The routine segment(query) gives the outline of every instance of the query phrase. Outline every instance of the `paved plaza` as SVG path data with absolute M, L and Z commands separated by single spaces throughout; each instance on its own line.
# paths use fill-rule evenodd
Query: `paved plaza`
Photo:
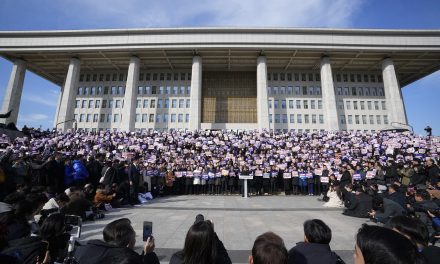
M 156 240 L 156 251 L 161 263 L 168 263 L 172 254 L 183 247 L 185 237 L 197 214 L 204 214 L 207 219 L 213 219 L 215 230 L 227 249 L 233 263 L 246 263 L 255 238 L 266 231 L 273 231 L 282 237 L 289 250 L 295 243 L 303 240 L 303 222 L 308 219 L 318 218 L 323 220 L 331 227 L 333 236 L 331 246 L 347 263 L 352 263 L 352 254 L 354 247 L 354 237 L 361 224 L 367 222 L 367 219 L 352 218 L 341 215 L 342 209 L 323 207 L 321 202 L 315 197 L 306 196 L 302 197 L 294 196 L 267 196 L 253 197 L 246 199 L 239 196 L 171 196 L 153 200 L 146 204 L 129 208 L 116 209 L 107 213 L 105 219 L 94 222 L 87 222 L 83 227 L 82 240 L 95 239 L 102 239 L 102 229 L 108 223 L 119 218 L 126 217 L 131 220 L 137 234 L 137 251 L 140 251 L 142 244 L 142 221 L 153 221 L 153 233 Z

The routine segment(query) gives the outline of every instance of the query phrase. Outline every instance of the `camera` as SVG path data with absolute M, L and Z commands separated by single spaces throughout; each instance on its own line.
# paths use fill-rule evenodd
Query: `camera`
M 429 126 L 425 127 L 424 129 L 429 137 L 430 136 L 432 135 L 432 128 Z

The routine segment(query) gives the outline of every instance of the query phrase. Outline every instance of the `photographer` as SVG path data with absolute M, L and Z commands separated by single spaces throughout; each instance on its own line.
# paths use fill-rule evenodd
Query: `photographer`
M 80 264 L 93 264 L 97 263 L 116 264 L 124 263 L 137 264 L 159 264 L 159 261 L 155 253 L 153 252 L 155 247 L 154 238 L 150 237 L 144 245 L 142 254 L 140 255 L 133 250 L 136 240 L 135 241 L 136 234 L 129 219 L 125 218 L 116 220 L 106 225 L 103 231 L 103 237 L 104 241 L 98 240 L 90 240 L 86 245 L 77 247 L 74 257 Z

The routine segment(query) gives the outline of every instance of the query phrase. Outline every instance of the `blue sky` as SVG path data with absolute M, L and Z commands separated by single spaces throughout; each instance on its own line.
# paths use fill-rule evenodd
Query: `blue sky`
M 219 26 L 310 27 L 365 28 L 418 29 L 440 29 L 440 0 L 434 0 L 306 0 L 204 0 L 78 0 L 0 0 L 0 30 L 30 30 L 116 28 Z M 414 126 L 416 133 L 424 133 L 423 128 L 429 124 L 433 128 L 434 134 L 440 134 L 440 102 L 440 71 L 403 88 L 403 94 L 409 123 Z M 28 124 L 35 127 L 52 128 L 59 91 L 59 87 L 27 71 L 21 102 L 18 125 Z M 10 62 L 0 58 L 0 101 L 2 102 L 12 66 Z

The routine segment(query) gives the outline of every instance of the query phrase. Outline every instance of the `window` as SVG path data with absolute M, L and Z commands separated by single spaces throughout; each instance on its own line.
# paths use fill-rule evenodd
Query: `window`
M 341 110 L 345 109 L 344 108 L 344 104 L 343 100 L 339 100 L 338 103 L 338 108 Z
M 381 117 L 382 116 L 378 115 L 376 117 L 376 123 L 380 125 L 381 123 Z
M 143 101 L 143 108 L 148 108 L 149 107 L 148 104 L 149 106 L 148 102 L 150 102 L 146 99 L 144 100 Z
M 312 124 L 316 124 L 317 120 L 316 121 L 316 116 L 314 113 L 312 116 Z
M 359 96 L 363 96 L 363 88 L 359 87 L 358 90 L 358 94 Z
M 285 81 L 285 73 L 280 73 L 280 81 Z
M 312 87 L 308 87 L 308 95 L 313 95 L 314 93 L 314 88 Z
M 164 106 L 165 108 L 169 108 L 169 99 L 165 99 L 164 101 L 165 105 Z
M 362 122 L 363 124 L 367 124 L 367 119 L 366 115 L 362 115 Z
M 281 108 L 284 109 L 286 108 L 286 100 L 281 100 Z
M 186 102 L 186 108 L 190 108 L 190 99 L 187 99 Z
M 115 108 L 120 108 L 121 106 L 121 101 L 120 100 L 116 100 L 115 103 Z
M 315 78 L 317 82 L 321 81 L 320 74 L 321 73 L 317 73 L 316 75 L 315 73 Z
M 102 108 L 106 108 L 107 106 L 107 100 L 103 100 L 102 103 Z
M 278 81 L 278 73 L 273 73 L 273 79 L 274 81 Z
M 357 74 L 357 82 L 362 82 L 362 78 L 361 74 Z
M 350 74 L 350 82 L 355 82 L 355 75 L 354 74 Z
M 366 87 L 365 89 L 364 87 L 365 95 L 366 96 L 370 96 L 370 88 Z
M 293 91 L 293 87 L 292 86 L 288 86 L 290 87 L 287 87 L 287 93 L 288 95 L 292 95 Z
M 343 82 L 348 82 L 348 75 L 347 74 L 343 74 Z
M 181 95 L 185 94 L 185 88 L 186 87 L 182 86 L 180 88 L 180 94 L 183 94 Z
M 347 96 L 349 95 L 349 88 L 348 87 L 344 87 L 344 95 Z
M 358 102 L 357 101 L 353 101 L 353 106 L 354 110 L 358 110 Z
M 162 122 L 162 115 L 161 114 L 157 114 L 156 117 L 156 123 L 158 123 Z
M 295 115 L 294 114 L 290 114 L 289 118 L 290 116 L 290 123 L 295 123 Z
M 348 124 L 352 124 L 353 123 L 352 116 L 353 115 L 348 115 Z
M 294 100 L 289 100 L 289 109 L 293 109 L 294 107 Z
M 337 95 L 340 95 L 338 96 L 342 95 L 342 87 L 337 87 Z
M 278 94 L 278 87 L 273 87 L 273 94 L 276 95 Z
M 87 102 L 88 101 L 84 100 L 83 99 L 81 108 L 86 108 L 87 104 Z
M 386 102 L 385 101 L 381 101 L 382 109 L 382 110 L 386 110 Z
M 379 88 L 378 91 L 379 96 L 384 96 L 384 92 L 383 88 Z
M 100 100 L 96 100 L 95 103 L 95 108 L 99 108 L 100 106 Z
M 119 79 L 120 83 L 122 81 L 124 81 L 124 74 L 120 73 L 122 74 L 119 74 Z
M 283 95 L 286 93 L 285 87 L 280 87 L 280 94 Z
M 277 109 L 279 105 L 279 101 L 278 100 L 274 100 L 274 108 Z
M 96 87 L 91 87 L 91 95 L 95 95 L 96 93 Z
M 117 73 L 113 73 L 115 74 L 112 74 L 112 81 L 117 81 Z
M 303 81 L 307 81 L 306 76 L 305 72 L 304 74 L 303 72 L 301 75 L 301 80 Z
M 157 86 L 152 86 L 151 89 L 151 94 L 153 95 L 157 94 Z
M 92 115 L 91 114 L 87 114 L 86 118 L 86 122 L 91 122 L 92 118 Z
M 89 87 L 85 87 L 84 90 L 84 95 L 88 95 L 89 93 Z
M 81 114 L 80 117 L 80 122 L 84 122 L 85 120 L 85 114 Z
M 345 124 L 346 123 L 345 116 L 346 115 L 340 115 L 340 122 L 341 124 Z
M 304 109 L 308 109 L 308 100 L 303 100 L 303 107 Z
M 164 88 L 165 87 L 161 86 L 159 88 L 159 94 L 164 94 Z
M 191 89 L 190 85 L 189 87 L 188 85 L 186 88 L 186 92 L 189 96 L 190 95 Z
M 375 110 L 379 110 L 379 102 L 378 101 L 374 101 Z
M 296 109 L 301 109 L 301 101 L 300 100 L 296 100 Z
M 300 95 L 300 87 L 299 86 L 295 86 L 294 89 L 294 94 L 296 95 Z
M 105 121 L 109 123 L 112 122 L 112 114 L 107 114 L 107 121 Z
M 185 122 L 188 123 L 189 123 L 189 114 L 186 114 L 185 117 Z
M 357 94 L 356 87 L 352 87 L 351 90 L 351 92 L 352 96 L 356 96 Z
M 314 94 L 317 95 L 321 95 L 321 88 L 319 87 L 315 87 L 314 90 L 315 91 Z
M 105 122 L 105 114 L 100 114 L 100 121 L 98 121 L 102 123 Z
M 157 104 L 157 108 L 163 108 L 163 99 L 158 99 Z
M 268 106 L 270 110 L 272 107 L 272 100 L 268 100 Z
M 176 121 L 176 114 L 171 114 L 171 123 L 175 123 Z
M 269 114 L 269 123 L 273 123 L 272 114 Z
M 341 75 L 340 74 L 336 74 L 336 80 L 337 82 L 341 82 Z
M 183 121 L 183 114 L 178 114 L 178 123 L 182 123 Z
M 370 124 L 374 124 L 374 116 L 373 115 L 369 115 L 369 120 Z
M 283 114 L 282 117 L 282 123 L 287 123 L 287 114 Z
M 377 89 L 376 88 L 372 88 L 372 96 L 377 96 Z
M 368 110 L 372 110 L 372 102 L 371 101 L 367 101 L 367 106 Z
M 307 125 L 309 122 L 309 116 L 310 115 L 306 114 L 304 116 L 304 121 Z
M 275 114 L 275 123 L 280 123 L 280 114 Z
M 76 100 L 75 103 L 75 108 L 79 108 L 80 106 L 80 100 Z
M 141 108 L 142 104 L 142 101 L 138 99 L 137 101 L 136 99 L 136 108 Z
M 148 120 L 148 114 L 142 114 L 142 122 L 147 122 Z
M 177 99 L 172 99 L 171 106 L 171 108 L 176 108 L 177 106 Z
M 294 73 L 294 77 L 295 81 L 299 81 L 299 74 L 298 73 Z
M 315 100 L 311 100 L 310 103 L 311 109 L 315 109 Z
M 99 114 L 94 114 L 93 118 L 93 122 L 95 123 L 98 122 L 99 116 Z
M 157 106 L 155 104 L 156 102 L 153 98 L 150 103 L 150 108 L 154 108 Z
M 117 87 L 116 86 L 112 86 L 111 89 L 111 93 L 112 95 L 116 95 L 117 93 Z
M 172 93 L 174 94 L 178 94 L 178 88 L 179 87 L 175 86 L 174 85 Z
M 308 87 L 304 86 L 303 85 L 302 90 L 303 95 L 307 95 L 307 88 Z
M 384 114 L 383 119 L 384 124 L 388 124 L 388 117 L 389 116 L 385 115 Z
M 318 100 L 318 109 L 322 109 L 322 100 Z
M 143 87 L 141 86 L 139 86 L 137 92 L 138 96 L 139 95 L 143 93 Z
M 302 115 L 301 114 L 297 114 L 297 123 L 302 123 Z
M 174 81 L 178 81 L 179 73 L 174 73 L 173 75 L 173 79 Z
M 93 100 L 89 100 L 88 103 L 88 108 L 93 108 L 94 102 Z
M 319 115 L 319 122 L 320 124 L 324 124 L 324 116 L 323 115 Z
M 360 122 L 359 115 L 355 115 L 355 122 L 356 124 L 360 124 Z
M 185 100 L 183 99 L 179 99 L 179 108 L 184 108 L 185 106 Z
M 360 101 L 360 106 L 361 110 L 365 110 L 365 102 L 364 101 Z
M 97 93 L 98 95 L 102 94 L 102 86 L 98 86 Z
M 351 102 L 350 101 L 346 101 L 346 108 L 347 110 L 351 110 Z
M 292 74 L 291 73 L 287 73 L 287 81 L 292 81 Z
M 140 122 L 140 114 L 136 114 L 135 116 L 135 120 L 136 124 L 138 122 Z
M 149 117 L 149 122 L 152 123 L 154 122 L 154 114 L 150 114 Z

